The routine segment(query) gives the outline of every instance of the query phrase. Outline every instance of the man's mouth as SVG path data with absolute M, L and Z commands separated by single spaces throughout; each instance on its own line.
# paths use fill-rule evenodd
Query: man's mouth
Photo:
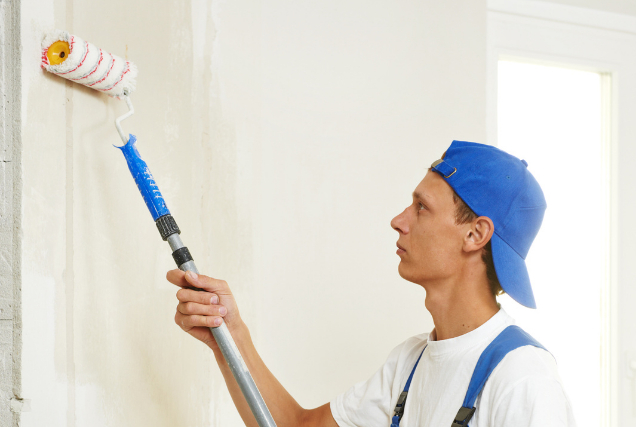
M 398 248 L 399 249 L 395 252 L 399 255 L 405 253 L 406 253 L 406 251 L 402 246 L 401 247 L 399 243 L 396 243 L 396 245 Z

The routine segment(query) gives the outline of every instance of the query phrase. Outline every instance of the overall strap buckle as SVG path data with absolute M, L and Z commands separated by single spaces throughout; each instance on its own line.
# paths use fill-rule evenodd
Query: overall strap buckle
M 392 422 L 390 427 L 399 427 L 399 422 L 403 415 L 404 411 L 405 403 L 408 395 L 408 391 L 403 391 L 399 396 L 399 398 L 394 410 L 394 415 L 392 418 Z
M 466 427 L 471 419 L 476 410 L 476 407 L 469 408 L 462 406 L 459 410 L 451 426 L 452 427 Z
M 426 348 L 426 345 L 422 351 L 411 372 L 408 378 L 403 391 L 400 394 L 396 405 L 394 411 L 394 415 L 392 418 L 392 422 L 391 427 L 399 427 L 399 424 L 404 412 L 405 407 L 405 403 L 407 399 L 409 389 L 412 379 L 423 353 Z
M 405 403 L 408 395 L 408 391 L 403 391 L 399 396 L 399 398 L 394 410 L 394 415 L 400 417 L 398 418 L 402 418 L 402 417 L 404 410 Z

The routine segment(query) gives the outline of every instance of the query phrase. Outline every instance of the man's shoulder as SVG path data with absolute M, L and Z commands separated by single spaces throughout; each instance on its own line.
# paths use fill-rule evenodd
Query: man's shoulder
M 430 335 L 431 334 L 427 332 L 412 336 L 406 339 L 401 345 L 407 349 L 412 349 L 416 347 L 420 347 L 421 349 L 426 345 Z
M 550 386 L 556 384 L 561 385 L 560 377 L 558 373 L 556 361 L 551 353 L 544 349 L 532 346 L 523 346 L 509 352 L 497 366 L 489 378 L 488 386 L 500 395 L 505 392 L 516 387 L 531 387 Z
M 486 425 L 507 425 L 517 423 L 518 420 L 526 419 L 530 421 L 531 425 L 552 425 L 575 426 L 570 402 L 567 396 L 558 372 L 556 362 L 552 354 L 543 349 L 531 346 L 524 346 L 511 351 L 495 369 L 487 382 L 478 402 L 478 416 L 484 420 Z
M 421 334 L 415 335 L 408 338 L 396 346 L 389 355 L 389 359 L 395 359 L 396 361 L 403 362 L 410 360 L 414 363 L 419 355 L 425 347 L 428 341 L 429 333 L 423 333 Z

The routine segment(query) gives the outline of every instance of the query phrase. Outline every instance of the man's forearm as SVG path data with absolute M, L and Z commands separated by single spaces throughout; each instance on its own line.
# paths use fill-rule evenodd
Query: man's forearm
M 299 427 L 303 425 L 305 411 L 286 390 L 269 370 L 262 360 L 254 346 L 247 326 L 243 325 L 242 329 L 232 335 L 249 370 L 278 427 Z M 215 347 L 214 352 L 216 360 L 224 378 L 235 405 L 241 416 L 246 426 L 257 427 L 258 425 L 236 381 L 219 348 Z

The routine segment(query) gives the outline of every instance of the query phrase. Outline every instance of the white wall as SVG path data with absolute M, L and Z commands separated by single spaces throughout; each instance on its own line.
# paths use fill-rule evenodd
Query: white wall
M 636 0 L 542 0 L 548 2 L 562 4 L 579 7 L 593 9 L 622 14 L 631 15 L 636 15 Z
M 398 278 L 395 233 L 388 222 L 411 202 L 411 193 L 433 160 L 439 158 L 453 138 L 476 140 L 483 137 L 484 97 L 484 21 L 478 18 L 485 6 L 466 2 L 415 2 L 410 6 L 397 7 L 392 3 L 323 3 L 299 5 L 294 11 L 283 2 L 281 6 L 263 9 L 260 168 L 249 206 L 256 212 L 258 275 L 261 293 L 260 342 L 268 365 L 303 406 L 318 406 L 350 385 L 369 376 L 383 362 L 391 348 L 411 335 L 431 329 L 431 321 L 425 309 L 423 290 Z
M 173 264 L 168 246 L 161 241 L 119 152 L 110 145 L 120 143 L 112 121 L 127 108 L 121 103 L 41 71 L 39 43 L 46 28 L 63 28 L 136 63 L 141 71 L 133 98 L 136 114 L 123 127 L 139 137 L 139 149 L 149 164 L 201 272 L 229 281 L 237 296 L 242 313 L 268 366 L 304 407 L 320 406 L 357 381 L 366 378 L 381 364 L 392 347 L 409 336 L 432 329 L 421 289 L 397 277 L 396 236 L 388 222 L 410 202 L 411 191 L 453 138 L 483 142 L 485 131 L 485 2 L 472 0 L 396 2 L 177 1 L 163 2 L 87 2 L 68 0 L 23 0 L 22 5 L 23 148 L 22 241 L 24 343 L 22 373 L 23 397 L 31 400 L 31 412 L 22 413 L 23 426 L 222 426 L 241 425 L 210 353 L 173 324 L 176 289 L 163 278 Z

